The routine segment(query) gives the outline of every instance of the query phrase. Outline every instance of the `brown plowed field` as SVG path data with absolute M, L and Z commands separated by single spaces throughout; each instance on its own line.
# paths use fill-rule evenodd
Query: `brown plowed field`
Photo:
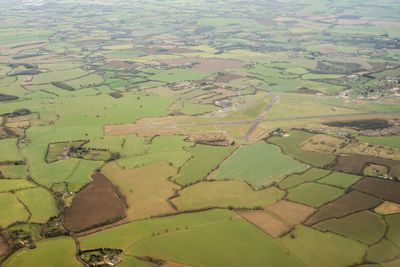
M 163 264 L 162 263 L 161 267 L 192 267 L 189 265 L 183 264 L 172 262 L 167 262 Z
M 267 207 L 263 210 L 250 210 L 238 211 L 237 213 L 245 219 L 259 228 L 272 237 L 277 238 L 283 234 L 289 231 L 293 226 L 302 222 L 316 210 L 313 208 L 296 203 L 284 200 L 282 200 Z
M 308 225 L 312 225 L 323 220 L 331 218 L 339 218 L 349 214 L 351 214 L 361 210 L 369 209 L 375 207 L 380 204 L 382 200 L 364 193 L 356 191 L 351 191 L 351 192 L 330 203 L 324 205 L 318 209 L 318 211 L 305 222 Z
M 397 203 L 400 203 L 400 182 L 397 182 L 385 179 L 375 178 L 363 178 L 352 187 L 358 190 L 378 197 L 379 198 Z
M 339 156 L 335 161 L 332 166 L 332 168 L 339 171 L 348 172 L 356 174 L 360 174 L 367 163 L 374 163 L 380 165 L 387 166 L 394 169 L 391 170 L 391 174 L 397 177 L 400 177 L 400 168 L 392 168 L 400 165 L 400 161 L 369 156 L 361 155 L 355 155 L 351 156 Z
M 65 209 L 64 214 L 64 223 L 66 228 L 74 232 L 78 232 L 94 226 L 108 223 L 119 219 L 125 216 L 126 207 L 123 201 L 119 197 L 117 193 L 116 188 L 102 173 L 95 173 L 91 176 L 93 181 L 76 195 L 72 202 L 71 207 Z
M 4 256 L 8 251 L 8 247 L 3 237 L 1 235 L 0 238 L 0 257 Z

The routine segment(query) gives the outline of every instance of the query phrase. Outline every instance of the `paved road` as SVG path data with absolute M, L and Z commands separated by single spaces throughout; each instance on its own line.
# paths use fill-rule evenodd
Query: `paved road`
M 240 140 L 247 141 L 252 132 L 254 131 L 259 124 L 261 122 L 262 122 L 266 114 L 277 100 L 279 99 L 279 96 L 274 96 L 270 102 L 271 103 L 268 103 L 264 109 L 256 119 L 253 123 L 252 125 L 245 134 Z
M 325 118 L 341 117 L 356 116 L 363 116 L 367 115 L 388 114 L 400 113 L 400 109 L 396 111 L 378 112 L 352 113 L 344 114 L 319 115 L 311 116 L 290 117 L 286 118 L 277 118 L 267 119 L 257 120 L 259 119 L 251 120 L 229 121 L 223 122 L 225 121 L 217 122 L 201 122 L 197 123 L 177 124 L 175 123 L 173 124 L 162 125 L 146 126 L 142 128 L 151 129 L 164 128 L 175 127 L 179 127 L 202 126 L 214 126 L 237 125 L 241 125 L 253 123 L 259 122 L 257 123 L 268 121 L 275 121 L 298 120 L 306 119 Z

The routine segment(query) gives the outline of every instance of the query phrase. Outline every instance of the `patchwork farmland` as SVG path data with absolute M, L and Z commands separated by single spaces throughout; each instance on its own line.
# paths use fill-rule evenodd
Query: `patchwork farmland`
M 68 0 L 0 1 L 0 205 L 0 266 L 122 266 L 175 267 L 266 266 L 387 267 L 400 266 L 400 5 L 396 0 L 315 1 L 273 0 L 245 1 L 223 0 L 208 1 Z

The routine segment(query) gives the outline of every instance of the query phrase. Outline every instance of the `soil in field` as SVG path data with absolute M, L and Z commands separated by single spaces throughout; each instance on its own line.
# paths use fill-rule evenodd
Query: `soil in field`
M 3 101 L 11 101 L 19 99 L 19 97 L 11 95 L 4 94 L 0 94 L 0 102 Z
M 225 74 L 223 75 L 218 77 L 216 80 L 217 83 L 228 83 L 233 80 L 243 78 L 243 76 L 235 74 Z
M 375 129 L 384 128 L 390 126 L 388 121 L 383 119 L 370 119 L 366 120 L 362 120 L 346 121 L 342 121 L 326 122 L 325 124 L 329 126 L 336 127 L 342 127 L 353 128 L 359 130 Z
M 338 199 L 319 208 L 317 212 L 308 219 L 305 223 L 308 225 L 312 225 L 316 223 L 327 219 L 334 218 L 340 218 L 349 214 L 351 214 L 361 210 L 369 209 L 378 206 L 382 201 L 382 200 L 373 196 L 360 192 L 354 190 Z
M 354 155 L 352 156 L 340 156 L 332 163 L 331 167 L 335 170 L 339 171 L 352 173 L 357 174 L 362 174 L 364 167 L 368 164 L 375 164 L 385 166 L 392 168 L 390 174 L 400 178 L 400 168 L 393 168 L 400 165 L 400 161 L 396 160 L 387 159 L 370 156 L 362 155 Z
M 249 210 L 237 211 L 238 214 L 248 221 L 253 224 L 272 237 L 277 238 L 283 234 L 288 232 L 293 226 L 302 222 L 315 211 L 315 209 L 304 205 L 284 200 L 282 200 L 267 207 L 262 210 Z
M 382 199 L 391 201 L 396 203 L 400 203 L 400 182 L 397 182 L 386 179 L 376 178 L 364 178 L 358 182 L 353 186 L 356 190 L 364 192 L 375 196 Z
M 8 247 L 3 237 L 0 234 L 0 259 L 3 255 L 4 257 L 7 253 L 9 248 Z
M 83 230 L 113 222 L 122 218 L 125 216 L 126 206 L 125 202 L 120 198 L 116 187 L 101 173 L 95 173 L 91 176 L 93 181 L 80 191 L 73 199 L 71 207 L 65 209 L 64 214 L 64 223 L 67 229 L 74 232 L 79 232 Z

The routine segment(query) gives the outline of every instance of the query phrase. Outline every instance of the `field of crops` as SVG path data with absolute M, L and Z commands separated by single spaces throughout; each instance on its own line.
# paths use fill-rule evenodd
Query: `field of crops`
M 98 266 L 197 267 L 221 266 L 400 267 L 400 18 L 400 5 L 397 0 L 313 1 L 276 0 L 260 1 L 95 0 L 42 0 L 0 1 L 0 235 L 0 266 Z

